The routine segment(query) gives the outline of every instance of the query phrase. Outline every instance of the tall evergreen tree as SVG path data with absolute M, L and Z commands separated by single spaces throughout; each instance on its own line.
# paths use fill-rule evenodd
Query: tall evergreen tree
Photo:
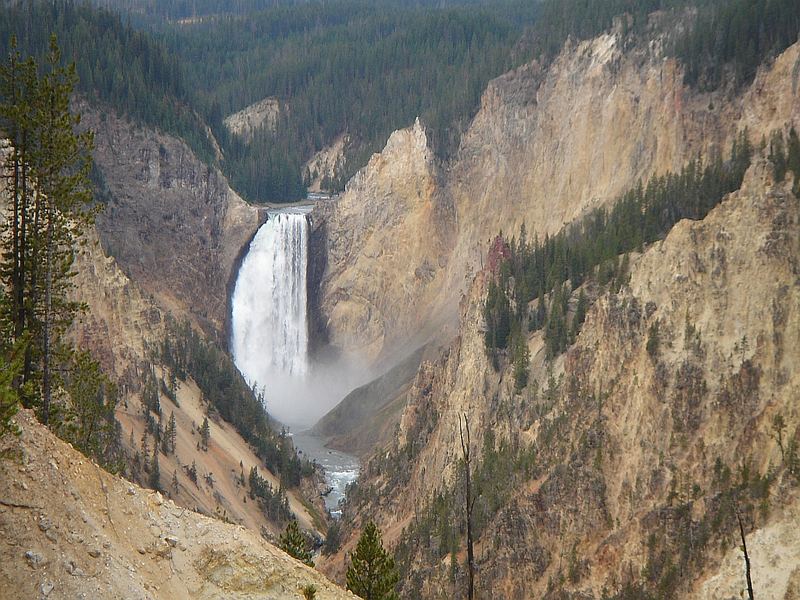
M 14 386 L 14 382 L 21 370 L 22 354 L 18 348 L 15 353 L 4 347 L 7 343 L 5 337 L 0 343 L 0 349 L 3 359 L 0 363 L 0 440 L 8 434 L 18 435 L 20 431 L 14 420 L 19 408 L 19 400 Z M 1 291 L 0 293 L 0 302 L 5 300 Z
M 155 490 L 161 490 L 160 475 L 160 470 L 158 454 L 159 454 L 159 449 L 156 443 L 153 448 L 153 453 L 150 473 L 149 482 L 150 487 Z
M 41 76 L 33 59 L 22 60 L 13 38 L 9 58 L 0 71 L 0 127 L 9 137 L 12 147 L 1 168 L 8 181 L 4 198 L 7 221 L 2 232 L 3 255 L 0 261 L 0 281 L 9 292 L 10 302 L 4 304 L 0 319 L 15 343 L 27 342 L 21 375 L 15 378 L 13 386 L 27 406 L 37 405 L 40 419 L 46 424 L 50 421 L 53 389 L 62 384 L 60 376 L 66 366 L 71 349 L 62 336 L 81 308 L 80 304 L 68 299 L 72 273 L 71 268 L 78 239 L 93 217 L 89 179 L 92 142 L 91 133 L 76 134 L 74 130 L 80 119 L 69 112 L 69 100 L 77 78 L 74 65 L 60 67 L 61 55 L 55 37 L 51 37 L 47 62 Z
M 170 452 L 174 453 L 176 449 L 177 433 L 177 428 L 175 416 L 172 410 L 170 417 L 168 425 L 167 433 L 167 437 L 169 444 Z
M 201 438 L 201 446 L 203 450 L 208 450 L 210 439 L 210 426 L 207 417 L 204 417 L 200 432 Z
M 313 567 L 312 553 L 308 547 L 308 543 L 305 537 L 299 528 L 297 521 L 293 519 L 288 524 L 284 532 L 280 537 L 279 544 L 280 548 L 286 553 L 309 566 Z
M 63 409 L 57 421 L 51 424 L 62 438 L 68 441 L 85 454 L 95 459 L 101 466 L 113 471 L 119 468 L 117 421 L 114 414 L 117 401 L 117 388 L 102 371 L 99 364 L 91 358 L 88 352 L 74 352 L 65 377 L 64 385 L 70 399 L 69 405 Z
M 369 522 L 364 529 L 354 552 L 351 557 L 351 564 L 346 573 L 347 589 L 365 600 L 396 600 L 398 597 L 394 589 L 399 580 L 399 576 L 394 560 L 383 547 L 380 532 L 374 522 Z

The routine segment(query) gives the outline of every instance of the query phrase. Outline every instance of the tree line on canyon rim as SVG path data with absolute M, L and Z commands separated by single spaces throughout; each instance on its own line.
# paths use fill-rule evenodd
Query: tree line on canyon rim
M 554 359 L 573 343 L 583 323 L 588 305 L 585 281 L 618 291 L 627 276 L 628 253 L 642 250 L 648 245 L 665 237 L 680 219 L 700 220 L 728 194 L 739 188 L 751 160 L 752 149 L 745 131 L 734 142 L 728 161 L 716 156 L 703 166 L 699 159 L 693 160 L 677 174 L 671 173 L 653 178 L 646 186 L 639 184 L 615 200 L 611 209 L 598 208 L 554 236 L 529 240 L 524 224 L 518 237 L 505 242 L 501 233 L 493 248 L 497 261 L 496 274 L 489 283 L 484 307 L 485 345 L 494 366 L 498 368 L 501 357 L 507 355 L 514 365 L 515 386 L 519 391 L 527 385 L 529 359 L 526 339 L 529 332 L 543 330 L 547 359 Z M 761 142 L 761 149 L 767 151 L 776 181 L 782 181 L 789 171 L 795 176 L 794 193 L 800 192 L 800 137 L 792 127 L 787 138 L 779 131 Z M 574 290 L 579 290 L 574 310 L 569 306 Z
M 562 353 L 577 336 L 586 313 L 587 301 L 583 285 L 588 278 L 602 286 L 611 284 L 612 289 L 619 289 L 626 276 L 629 252 L 638 250 L 666 236 L 675 223 L 684 218 L 701 219 L 729 193 L 739 188 L 751 159 L 752 149 L 746 134 L 742 133 L 734 143 L 728 161 L 716 156 L 703 166 L 699 160 L 692 161 L 677 174 L 671 173 L 654 178 L 645 186 L 640 183 L 617 199 L 609 210 L 604 207 L 598 208 L 555 235 L 529 241 L 523 224 L 518 240 L 512 238 L 508 244 L 499 240 L 493 249 L 498 261 L 495 276 L 489 283 L 484 311 L 486 325 L 485 344 L 496 368 L 501 354 L 508 348 L 515 365 L 514 375 L 517 388 L 523 389 L 527 382 L 527 337 L 529 332 L 543 329 L 547 356 L 550 360 Z M 569 319 L 569 301 L 574 290 L 580 289 L 573 317 Z M 528 308 L 535 299 L 536 307 Z
M 798 39 L 800 8 L 791 0 L 546 0 L 540 4 L 519 0 L 454 2 L 444 10 L 432 2 L 289 2 L 267 7 L 257 1 L 236 3 L 220 15 L 219 3 L 203 2 L 190 14 L 186 2 L 150 3 L 122 0 L 106 0 L 95 3 L 127 13 L 139 28 L 124 23 L 117 14 L 85 4 L 69 2 L 36 2 L 2 6 L 0 45 L 7 44 L 10 33 L 19 32 L 23 50 L 43 57 L 50 31 L 58 32 L 68 58 L 77 60 L 81 94 L 110 105 L 126 116 L 182 137 L 206 163 L 219 165 L 237 191 L 251 201 L 285 201 L 302 197 L 312 173 L 303 172 L 304 161 L 345 133 L 349 136 L 344 155 L 326 185 L 335 192 L 384 145 L 389 133 L 421 117 L 435 153 L 445 162 L 453 158 L 461 135 L 478 108 L 482 92 L 491 78 L 535 57 L 546 66 L 569 39 L 584 40 L 608 30 L 620 15 L 626 45 L 648 32 L 649 14 L 658 10 L 692 23 L 666 43 L 667 51 L 686 65 L 686 83 L 706 90 L 721 87 L 739 87 L 751 81 L 757 66 Z M 273 127 L 263 127 L 247 142 L 229 133 L 223 123 L 224 116 L 268 96 L 277 98 L 282 108 Z M 223 153 L 219 158 L 205 125 L 209 126 Z M 169 21 L 195 15 L 206 18 Z M 697 6 L 696 16 L 686 9 Z

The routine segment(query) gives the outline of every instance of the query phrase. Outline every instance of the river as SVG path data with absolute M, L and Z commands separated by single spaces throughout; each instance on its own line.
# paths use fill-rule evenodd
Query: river
M 346 486 L 355 481 L 358 475 L 360 466 L 358 459 L 351 455 L 325 447 L 320 439 L 309 431 L 303 431 L 293 435 L 293 441 L 301 456 L 320 464 L 325 469 L 325 480 L 331 490 L 325 498 L 326 507 L 334 518 L 338 518 L 342 515 L 338 504 L 345 496 Z

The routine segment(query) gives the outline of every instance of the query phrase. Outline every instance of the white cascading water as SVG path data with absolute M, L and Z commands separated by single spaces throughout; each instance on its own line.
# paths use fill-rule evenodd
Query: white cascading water
M 291 413 L 293 389 L 301 385 L 308 374 L 307 264 L 309 227 L 306 214 L 298 212 L 282 212 L 270 215 L 266 223 L 257 232 L 241 265 L 232 298 L 232 348 L 235 363 L 249 384 L 265 389 L 269 411 L 280 420 Z
M 309 248 L 309 223 L 307 217 L 308 209 L 297 208 L 271 214 L 252 241 L 240 267 L 231 301 L 232 315 L 232 350 L 235 363 L 247 381 L 263 392 L 267 410 L 274 417 L 296 431 L 303 431 L 311 426 L 353 389 L 371 379 L 375 375 L 344 361 L 310 367 L 308 354 L 307 271 Z M 295 436 L 295 442 L 307 458 L 315 460 L 326 469 L 326 481 L 332 490 L 326 496 L 326 506 L 335 515 L 341 513 L 337 503 L 344 495 L 346 487 L 357 477 L 359 463 L 355 457 L 328 449 L 310 431 Z

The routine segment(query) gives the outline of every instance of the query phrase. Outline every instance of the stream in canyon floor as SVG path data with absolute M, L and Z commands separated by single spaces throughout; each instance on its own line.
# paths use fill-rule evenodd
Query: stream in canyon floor
M 292 438 L 296 448 L 302 452 L 301 456 L 318 463 L 325 469 L 325 478 L 330 491 L 325 497 L 326 508 L 330 511 L 332 516 L 337 518 L 342 514 L 338 504 L 345 496 L 347 486 L 355 481 L 358 475 L 360 466 L 358 459 L 351 455 L 325 447 L 322 440 L 308 431 L 294 434 Z
M 351 390 L 363 381 L 364 374 L 344 365 L 335 365 L 323 370 L 312 365 L 308 355 L 308 290 L 307 269 L 309 252 L 310 206 L 300 206 L 271 212 L 253 239 L 239 269 L 231 301 L 231 348 L 235 363 L 246 380 L 262 394 L 268 412 L 280 422 L 302 424 L 291 429 L 303 432 L 294 435 L 295 446 L 310 460 L 314 460 L 324 468 L 330 492 L 326 496 L 326 506 L 336 516 L 347 485 L 357 478 L 359 467 L 358 460 L 353 456 L 325 448 L 322 441 L 306 430 Z

